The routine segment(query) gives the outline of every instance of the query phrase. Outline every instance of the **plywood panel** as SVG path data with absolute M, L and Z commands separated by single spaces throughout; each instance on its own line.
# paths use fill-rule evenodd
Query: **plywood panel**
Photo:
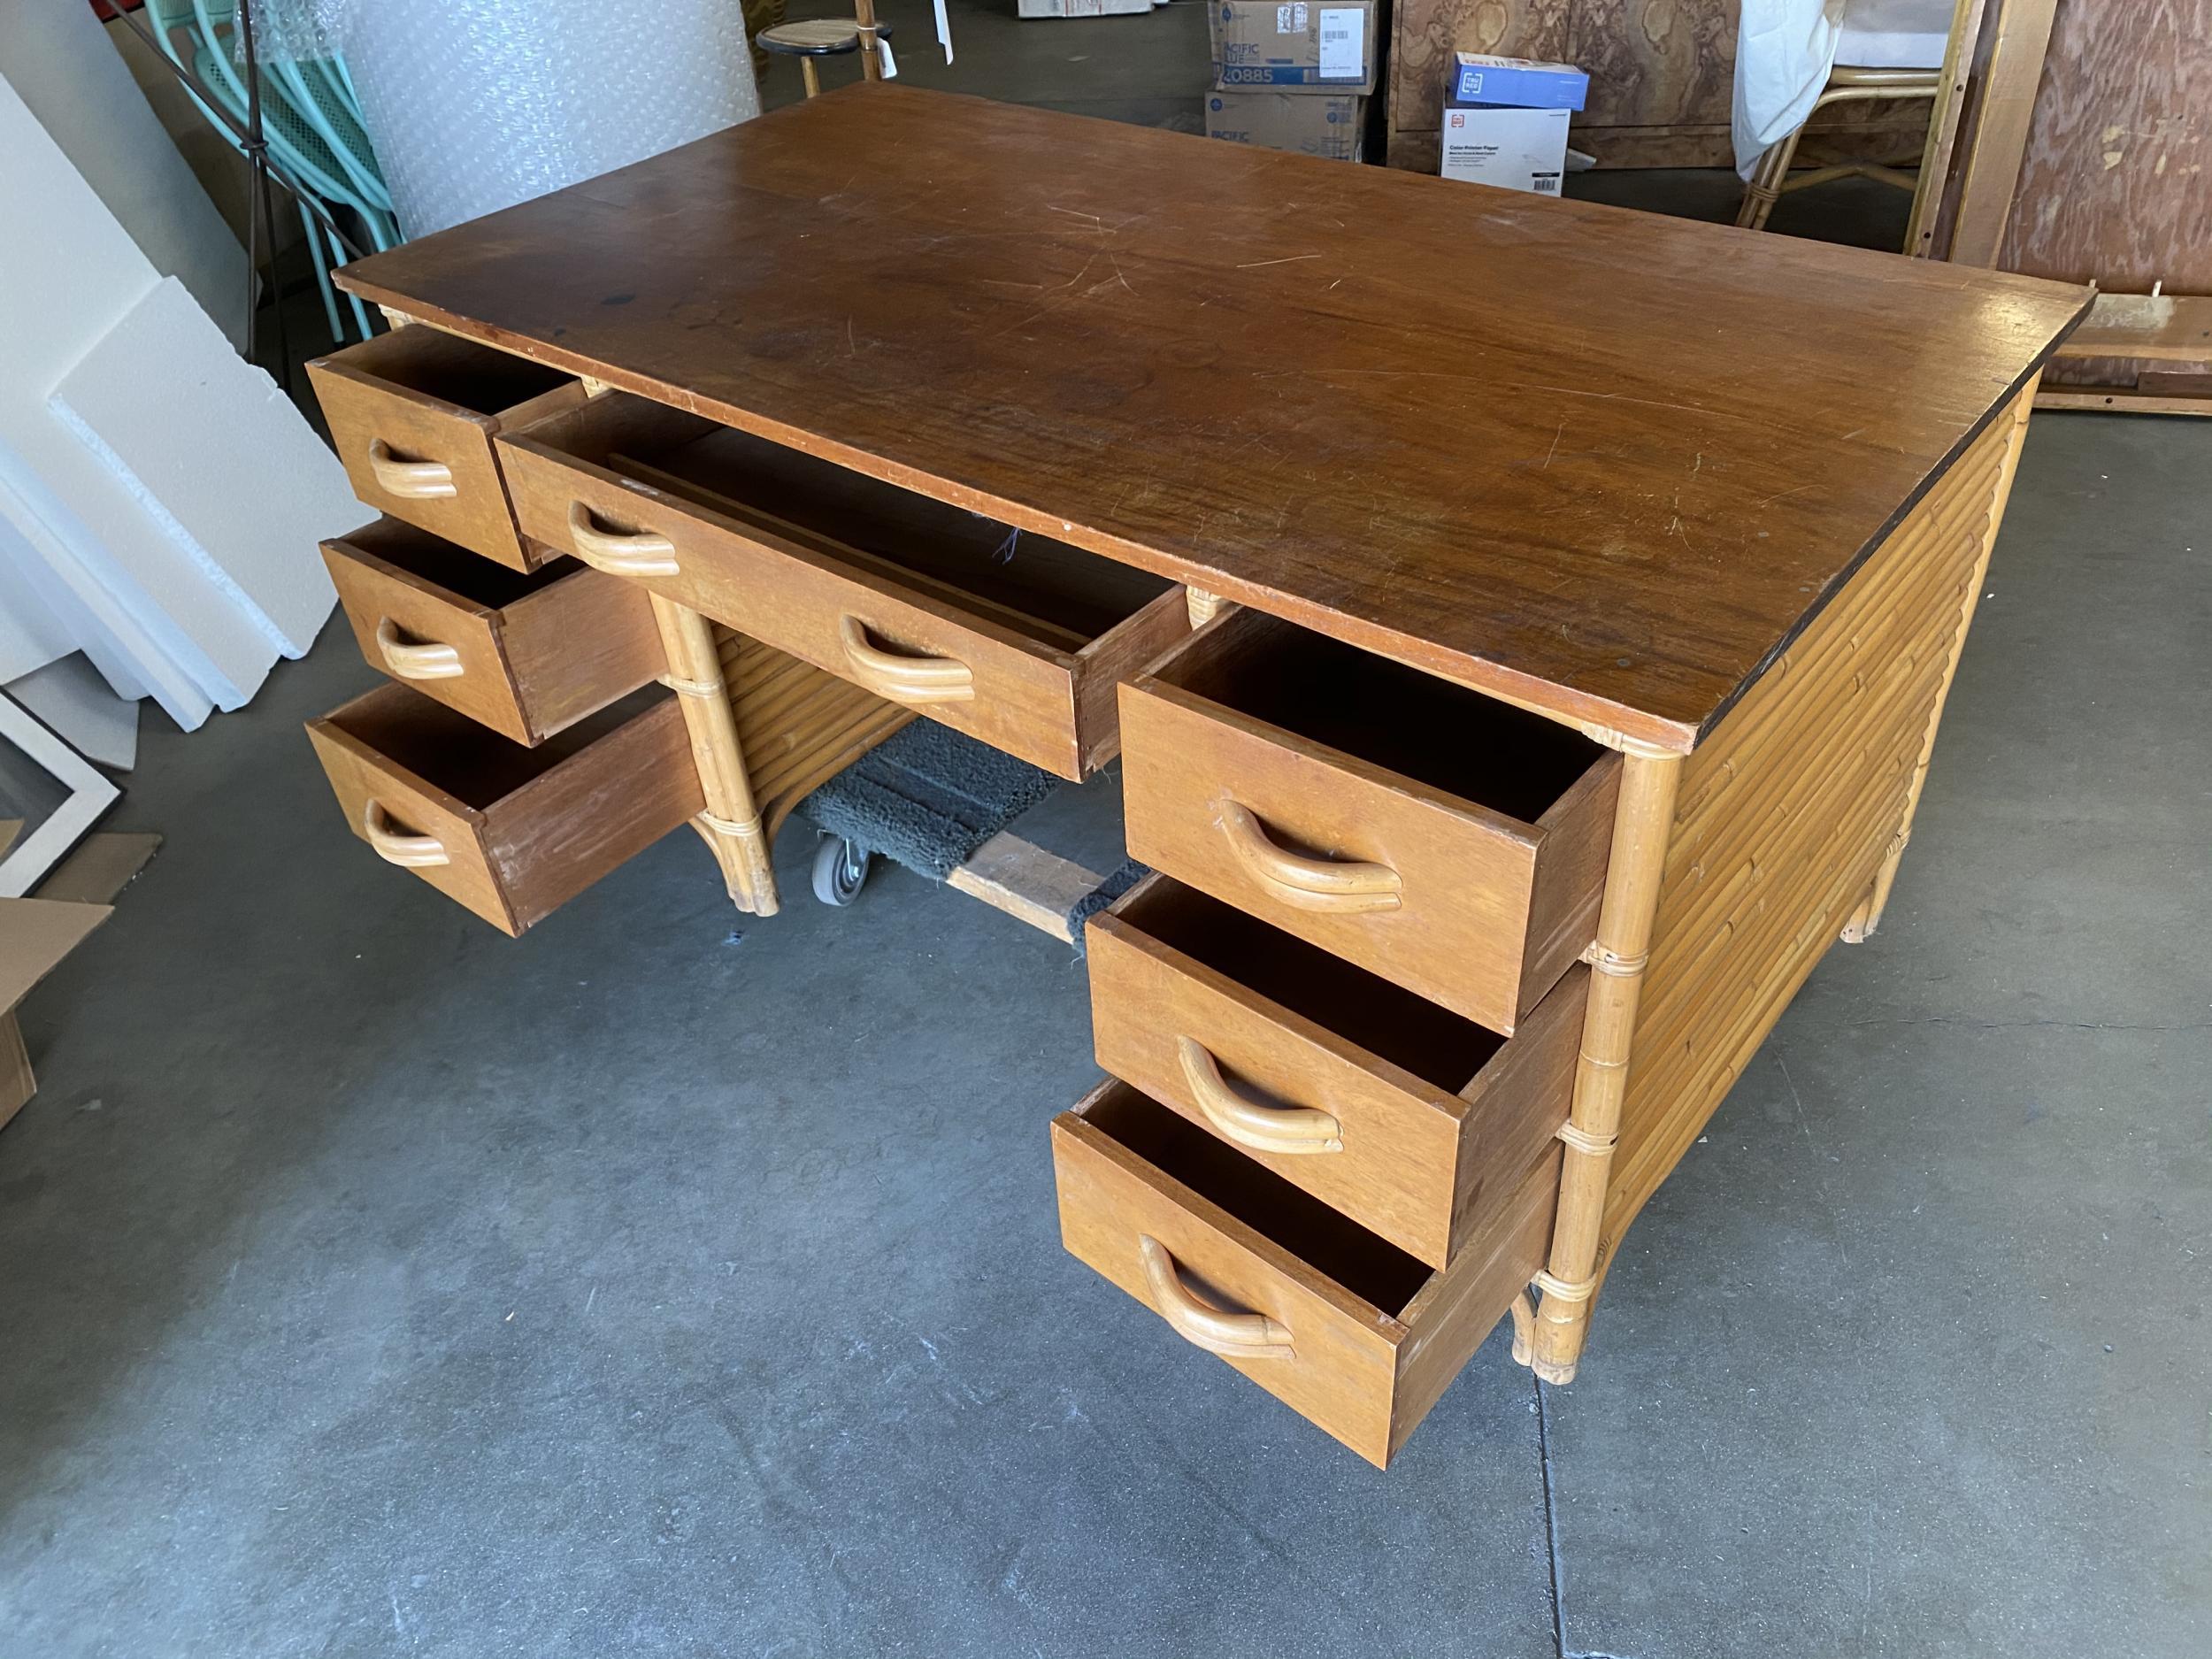
M 2212 0 L 2130 0 L 2127 4 L 2062 0 L 2056 12 L 2011 214 L 1998 262 L 2002 268 L 2128 292 L 2145 292 L 2158 281 L 2175 293 L 2212 293 Z

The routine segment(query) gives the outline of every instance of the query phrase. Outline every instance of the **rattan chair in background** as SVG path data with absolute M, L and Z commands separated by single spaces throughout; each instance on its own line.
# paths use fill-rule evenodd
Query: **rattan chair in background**
M 1932 111 L 1942 87 L 1946 55 L 1957 10 L 1955 0 L 1847 0 L 1839 28 L 1836 58 L 1825 86 L 1807 116 L 1836 103 L 1925 99 Z M 1763 229 L 1781 195 L 1846 176 L 1870 177 L 1909 191 L 1917 188 L 1916 173 L 1870 160 L 1838 164 L 1792 173 L 1791 169 L 1803 129 L 1801 124 L 1763 151 L 1747 186 L 1736 224 L 1752 229 Z

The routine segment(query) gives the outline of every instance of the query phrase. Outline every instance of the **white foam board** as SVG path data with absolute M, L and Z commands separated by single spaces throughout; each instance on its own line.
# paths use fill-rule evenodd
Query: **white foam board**
M 168 134 L 105 28 L 85 4 L 54 4 L 52 0 L 0 0 L 0 72 L 25 99 L 32 112 L 160 273 L 179 277 L 200 303 L 241 333 L 248 274 L 244 249 Z
M 5 686 L 5 691 L 86 757 L 112 770 L 127 771 L 134 765 L 138 733 L 138 703 L 116 696 L 84 655 L 72 652 Z
M 69 629 L 38 594 L 21 567 L 35 556 L 28 542 L 10 521 L 0 517 L 0 685 L 25 675 L 65 655 L 76 648 Z
M 56 529 L 49 520 L 69 520 L 68 511 L 49 493 L 0 433 L 0 518 L 7 520 L 20 547 L 30 549 L 15 569 L 50 611 L 63 621 L 79 648 L 86 652 L 119 696 L 152 696 L 186 730 L 196 729 L 213 711 L 214 703 L 197 676 L 169 653 L 79 562 L 76 545 L 88 539 L 81 527 Z M 7 408 L 0 399 L 0 426 L 4 426 Z M 0 544 L 0 557 L 8 556 L 8 546 Z
M 11 85 L 0 81 L 0 471 L 28 511 L 9 514 L 50 573 L 53 587 L 127 654 L 136 674 L 182 726 L 204 720 L 208 704 L 236 708 L 260 686 L 279 651 L 256 622 L 210 586 L 188 551 L 173 540 L 99 455 L 56 419 L 46 400 L 62 377 L 118 325 L 160 280 L 142 253 L 39 125 Z
M 49 402 L 54 411 L 110 467 L 192 558 L 208 582 L 250 617 L 286 656 L 297 657 L 309 648 L 334 605 L 335 593 L 317 543 L 354 527 L 362 512 L 342 465 L 267 373 L 242 361 L 191 296 L 173 277 L 154 288 L 62 379 Z

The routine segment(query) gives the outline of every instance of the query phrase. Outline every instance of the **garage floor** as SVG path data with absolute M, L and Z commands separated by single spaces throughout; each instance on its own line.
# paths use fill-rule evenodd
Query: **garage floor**
M 45 1091 L 0 1140 L 0 1653 L 50 1655 L 2200 1655 L 2212 1649 L 2210 975 L 2194 942 L 2212 929 L 2212 578 L 2203 503 L 2212 423 L 2039 416 L 1895 899 L 1874 941 L 1834 951 L 1625 1246 L 1576 1385 L 1539 1391 L 1495 1336 L 1386 1476 L 1374 1472 L 1059 1251 L 1043 1125 L 1091 1081 L 1084 972 L 1064 948 L 974 902 L 892 871 L 851 909 L 735 918 L 693 837 L 674 835 L 515 944 L 378 864 L 340 823 L 297 723 L 372 681 L 341 626 L 246 710 L 183 739 L 154 715 L 117 825 L 161 830 L 166 849 L 27 1010 Z M 1145 19 L 1024 25 L 961 12 L 961 70 L 1029 88 L 1070 53 L 1110 58 L 1096 107 L 1141 116 L 1203 34 L 1185 5 Z M 781 848 L 787 888 L 803 894 L 804 835 Z M 1149 29 L 1181 56 L 1141 65 Z

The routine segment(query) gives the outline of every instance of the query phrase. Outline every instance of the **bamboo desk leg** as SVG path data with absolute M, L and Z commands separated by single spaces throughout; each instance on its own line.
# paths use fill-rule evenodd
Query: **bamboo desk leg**
M 1544 1295 L 1532 1319 L 1525 1303 L 1516 1308 L 1515 1355 L 1547 1381 L 1560 1385 L 1572 1380 L 1587 1329 L 1610 1165 L 1619 1127 L 1632 1039 L 1671 833 L 1682 756 L 1631 748 L 1624 757 L 1610 858 L 1602 897 L 1588 999 L 1569 1121 L 1559 1133 L 1565 1144 L 1559 1202 L 1548 1267 L 1534 1281 Z
M 739 738 L 729 692 L 710 625 L 702 614 L 656 595 L 650 599 L 670 669 L 664 682 L 679 694 L 707 809 L 691 821 L 720 864 L 730 897 L 740 910 L 765 917 L 778 911 L 779 895 L 764 835 Z

